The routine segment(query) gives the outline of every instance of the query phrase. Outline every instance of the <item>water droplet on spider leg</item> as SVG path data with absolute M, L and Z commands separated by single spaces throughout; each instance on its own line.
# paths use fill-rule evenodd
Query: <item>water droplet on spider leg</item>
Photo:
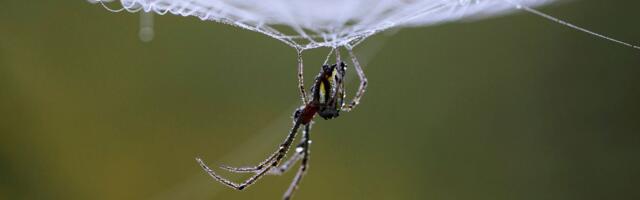
M 308 142 L 306 143 L 311 144 L 312 142 L 312 140 L 308 140 Z
M 305 149 L 302 147 L 298 147 L 294 150 L 298 153 L 299 153 L 303 151 Z

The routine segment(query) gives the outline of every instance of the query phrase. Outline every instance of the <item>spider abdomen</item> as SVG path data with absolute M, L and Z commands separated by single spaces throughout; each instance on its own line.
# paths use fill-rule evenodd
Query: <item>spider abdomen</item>
M 301 115 L 300 117 L 301 123 L 306 125 L 307 124 L 314 118 L 314 116 L 318 111 L 318 106 L 313 104 L 309 104 L 302 108 L 302 109 L 299 114 Z

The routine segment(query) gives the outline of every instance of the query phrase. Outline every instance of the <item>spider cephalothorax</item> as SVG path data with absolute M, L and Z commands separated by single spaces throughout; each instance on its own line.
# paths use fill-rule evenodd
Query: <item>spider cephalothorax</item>
M 212 177 L 216 180 L 228 186 L 238 190 L 242 190 L 249 186 L 265 175 L 279 175 L 285 172 L 298 161 L 301 161 L 300 167 L 294 179 L 282 198 L 286 199 L 290 199 L 294 191 L 297 187 L 308 168 L 309 157 L 310 153 L 309 149 L 311 142 L 309 135 L 311 123 L 316 114 L 325 119 L 331 119 L 339 116 L 340 111 L 349 111 L 357 105 L 365 90 L 367 85 L 367 80 L 350 46 L 346 46 L 353 64 L 360 79 L 360 85 L 358 91 L 352 101 L 346 106 L 344 102 L 345 96 L 344 81 L 346 70 L 346 64 L 342 62 L 337 47 L 335 50 L 336 64 L 330 65 L 323 65 L 311 88 L 311 99 L 307 100 L 306 92 L 304 88 L 302 71 L 303 69 L 301 51 L 298 52 L 298 73 L 300 94 L 304 105 L 296 110 L 294 114 L 293 126 L 284 141 L 267 159 L 256 166 L 239 168 L 226 166 L 220 168 L 233 172 L 240 173 L 254 173 L 254 175 L 241 183 L 235 183 L 220 176 L 211 169 L 199 158 L 196 159 L 204 170 Z M 295 147 L 295 152 L 286 162 L 281 162 L 291 146 L 300 126 L 304 127 L 302 133 L 301 142 Z
M 315 83 L 312 88 L 312 97 L 311 103 L 318 104 L 318 115 L 325 119 L 331 119 L 339 116 L 339 113 L 344 103 L 344 99 L 345 97 L 343 80 L 346 72 L 346 65 L 342 61 L 337 64 L 331 65 L 323 65 L 320 74 L 316 78 Z

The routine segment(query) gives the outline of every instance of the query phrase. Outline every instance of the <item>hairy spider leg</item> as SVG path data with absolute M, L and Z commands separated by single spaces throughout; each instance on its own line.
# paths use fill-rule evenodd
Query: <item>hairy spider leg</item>
M 297 189 L 302 179 L 306 173 L 309 167 L 310 153 L 310 146 L 311 142 L 309 134 L 311 125 L 307 124 L 304 128 L 302 137 L 300 142 L 296 148 L 296 153 L 293 154 L 290 159 L 285 162 L 280 166 L 276 168 L 271 168 L 267 175 L 281 175 L 285 173 L 298 161 L 302 159 L 301 164 L 295 176 L 287 190 L 284 194 L 283 197 L 284 200 L 289 200 Z M 245 173 L 250 172 L 259 173 L 259 170 L 249 171 L 237 171 L 229 170 L 233 172 Z
M 307 99 L 307 95 L 304 86 L 304 76 L 303 74 L 304 68 L 303 64 L 302 51 L 301 49 L 297 49 L 297 59 L 298 65 L 297 70 L 298 82 L 298 86 L 300 93 L 301 98 L 303 105 L 308 103 Z
M 264 162 L 266 167 L 255 167 L 262 169 L 257 173 L 249 178 L 242 183 L 235 183 L 227 179 L 223 178 L 208 167 L 200 158 L 196 158 L 196 160 L 201 166 L 213 179 L 226 185 L 230 187 L 238 190 L 242 190 L 251 185 L 266 174 L 272 167 L 278 166 L 279 162 L 283 159 L 291 145 L 297 133 L 297 131 L 302 123 L 302 118 L 298 117 L 295 121 L 293 126 L 288 135 L 275 153 L 274 152 L 275 156 L 272 156 Z
M 233 167 L 225 165 L 221 165 L 220 168 L 231 172 L 238 173 L 259 173 L 263 168 L 269 164 L 278 156 L 279 152 L 277 151 L 272 154 L 266 159 L 262 162 L 255 166 L 249 167 Z M 294 113 L 294 123 L 300 123 L 305 124 L 309 123 L 317 111 L 317 107 L 312 104 L 309 104 L 304 107 L 297 109 Z
M 336 63 L 338 64 L 342 61 L 341 59 L 341 55 L 339 49 L 340 48 L 335 48 L 335 53 Z
M 344 81 L 346 73 L 347 66 L 341 59 L 341 55 L 338 49 L 336 47 L 336 56 L 335 54 L 336 60 L 336 67 L 342 68 L 338 70 L 344 70 L 341 76 L 342 77 L 336 78 L 337 91 L 332 99 L 339 100 L 338 104 L 338 106 L 341 111 L 344 107 L 345 90 Z
M 334 50 L 338 49 L 334 47 L 335 48 L 331 48 L 325 59 L 323 63 L 323 65 L 327 65 L 328 63 L 328 61 L 332 54 Z
M 302 159 L 300 167 L 289 187 L 285 193 L 283 197 L 284 200 L 289 200 L 292 196 L 295 191 L 298 187 L 302 179 L 306 173 L 309 167 L 310 153 L 310 146 L 311 142 L 309 134 L 310 128 L 310 124 L 306 124 L 304 128 L 302 140 L 302 148 L 300 152 L 304 152 L 302 154 Z M 297 148 L 296 151 L 298 150 Z
M 299 160 L 303 158 L 305 152 L 304 149 L 308 148 L 307 143 L 311 143 L 310 141 L 306 141 L 303 137 L 300 142 L 296 147 L 296 151 L 287 161 L 283 162 L 280 166 L 272 168 L 267 173 L 267 175 L 281 175 L 285 173 Z M 221 168 L 230 172 L 237 173 L 257 173 L 261 171 L 252 167 L 239 167 L 221 166 Z M 298 149 L 304 150 L 300 152 Z
M 348 112 L 355 108 L 359 103 L 366 90 L 367 86 L 367 79 L 364 72 L 361 67 L 361 66 L 352 50 L 352 46 L 346 44 L 345 48 L 346 48 L 358 75 L 360 80 L 360 83 L 359 88 L 355 96 L 352 100 L 350 104 L 341 109 Z
M 311 142 L 303 137 L 300 142 L 296 147 L 296 151 L 287 161 L 283 162 L 280 166 L 272 168 L 267 173 L 267 175 L 281 175 L 285 173 L 297 162 L 305 156 L 303 154 L 307 152 L 306 150 Z M 252 167 L 239 167 L 221 166 L 221 168 L 230 172 L 237 173 L 257 173 L 261 171 Z M 308 130 L 305 126 L 305 131 L 308 132 Z M 297 150 L 301 149 L 302 151 Z M 302 133 L 305 134 L 309 133 Z
M 275 159 L 278 154 L 278 152 L 275 152 L 262 162 L 255 166 L 249 167 L 233 167 L 225 165 L 218 166 L 222 169 L 226 169 L 225 170 L 237 173 L 248 172 L 258 172 L 262 169 L 268 164 Z

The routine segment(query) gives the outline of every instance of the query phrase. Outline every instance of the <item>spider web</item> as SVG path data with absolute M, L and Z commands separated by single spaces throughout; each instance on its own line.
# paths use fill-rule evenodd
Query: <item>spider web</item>
M 500 14 L 510 10 L 515 10 L 516 6 L 537 6 L 552 0 L 515 0 L 508 2 L 501 0 L 322 0 L 219 0 L 118 0 L 122 8 L 114 9 L 106 2 L 115 0 L 89 0 L 93 2 L 99 2 L 109 10 L 115 12 L 125 11 L 132 12 L 153 12 L 161 15 L 170 14 L 185 16 L 193 16 L 205 21 L 212 21 L 227 24 L 267 35 L 297 49 L 302 50 L 324 47 L 356 46 L 366 38 L 377 33 L 394 27 L 413 26 L 423 26 L 464 19 L 472 19 Z
M 114 12 L 126 11 L 131 12 L 143 11 L 156 13 L 162 15 L 168 14 L 197 17 L 204 21 L 211 21 L 227 24 L 263 34 L 278 40 L 300 51 L 322 47 L 336 48 L 343 46 L 353 48 L 370 36 L 391 28 L 425 26 L 454 21 L 470 20 L 499 15 L 517 10 L 522 10 L 585 33 L 633 48 L 640 49 L 639 46 L 620 41 L 563 21 L 533 9 L 533 7 L 550 3 L 557 0 L 90 0 L 88 1 L 101 4 L 108 10 Z M 122 7 L 114 10 L 109 4 L 114 1 L 118 1 Z

